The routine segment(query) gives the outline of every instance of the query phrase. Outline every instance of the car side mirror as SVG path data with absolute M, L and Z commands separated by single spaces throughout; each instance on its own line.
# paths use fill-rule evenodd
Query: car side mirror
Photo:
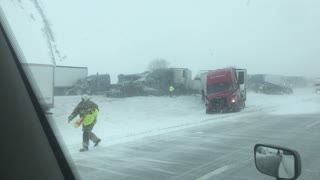
M 294 180 L 298 178 L 301 174 L 301 161 L 299 153 L 293 150 L 287 148 L 270 145 L 257 144 L 254 148 L 255 163 L 256 167 L 260 172 L 269 176 L 275 177 L 278 180 Z

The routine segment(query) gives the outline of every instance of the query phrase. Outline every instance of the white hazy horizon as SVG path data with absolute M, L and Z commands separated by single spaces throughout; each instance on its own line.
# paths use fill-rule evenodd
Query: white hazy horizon
M 128 1 L 77 1 L 73 0 L 65 1 L 60 0 L 52 1 L 38 0 L 48 20 L 55 37 L 55 44 L 62 54 L 66 56 L 65 60 L 57 61 L 57 65 L 81 66 L 89 67 L 89 74 L 104 73 L 110 73 L 113 82 L 117 81 L 117 74 L 126 74 L 139 73 L 147 70 L 148 63 L 156 58 L 165 58 L 172 67 L 190 68 L 193 72 L 193 77 L 199 70 L 208 69 L 216 69 L 231 66 L 248 69 L 249 74 L 270 74 L 313 77 L 320 77 L 319 65 L 320 32 L 320 22 L 316 19 L 320 18 L 320 1 L 312 0 L 301 1 L 297 0 L 272 0 L 264 1 L 232 0 L 220 1 L 210 0 L 198 1 L 186 0 L 174 1 L 164 0 L 155 2 L 146 0 Z M 51 63 L 46 39 L 41 28 L 43 27 L 40 17 L 31 1 L 0 1 L 1 6 L 27 61 L 31 63 Z

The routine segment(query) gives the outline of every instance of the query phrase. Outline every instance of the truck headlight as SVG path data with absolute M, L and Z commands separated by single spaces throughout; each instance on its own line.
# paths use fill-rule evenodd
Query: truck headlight
M 234 99 L 232 99 L 231 102 L 234 103 L 237 101 Z

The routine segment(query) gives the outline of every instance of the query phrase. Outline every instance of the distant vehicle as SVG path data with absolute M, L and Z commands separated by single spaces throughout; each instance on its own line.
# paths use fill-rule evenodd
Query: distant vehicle
M 53 93 L 54 85 L 54 67 L 53 65 L 45 64 L 35 64 L 29 63 L 27 64 L 23 64 L 23 66 L 31 83 L 34 90 L 38 96 L 39 101 L 42 106 L 46 110 L 54 107 L 54 97 Z
M 250 75 L 248 79 L 249 79 L 248 86 L 249 84 L 249 89 L 257 93 L 270 94 L 291 94 L 293 93 L 293 89 L 291 87 L 292 79 L 297 79 L 296 77 L 292 78 L 283 76 L 273 75 L 262 74 L 259 74 L 255 75 Z
M 54 85 L 54 95 L 65 95 L 69 89 L 73 87 L 78 81 L 87 77 L 88 75 L 88 68 L 86 67 L 82 67 L 64 66 L 55 66 Z
M 150 95 L 159 96 L 168 94 L 168 88 L 172 85 L 174 86 L 176 95 L 183 94 L 190 92 L 193 85 L 192 78 L 192 73 L 189 69 L 183 68 L 165 68 L 163 69 L 157 69 L 151 72 L 147 71 L 139 74 L 131 74 L 127 75 L 121 74 L 118 77 L 118 86 L 113 86 L 112 90 L 106 94 L 109 96 L 114 96 L 113 95 L 119 96 L 118 94 L 124 97 L 131 96 L 146 96 Z M 121 92 L 119 94 L 117 89 Z
M 258 83 L 258 87 L 257 92 L 267 94 L 291 94 L 293 93 L 293 89 L 292 88 L 278 85 L 267 82 L 263 82 L 259 84 Z
M 108 74 L 101 74 L 103 75 L 95 74 L 97 75 L 92 75 L 87 77 L 80 80 L 71 88 L 67 91 L 66 90 L 66 95 L 79 95 L 83 94 L 94 95 L 104 95 L 109 91 L 111 82 L 110 79 L 110 75 Z
M 315 84 L 314 87 L 314 91 L 316 94 L 320 94 L 320 82 L 319 84 Z
M 201 70 L 196 74 L 195 79 L 195 80 L 199 82 L 199 87 L 197 88 L 199 88 L 202 100 L 205 101 L 205 97 L 207 93 L 205 92 L 207 91 L 206 84 L 207 80 L 207 76 L 210 71 L 213 71 L 211 70 Z
M 179 91 L 179 90 L 184 91 L 186 91 L 190 89 L 191 88 L 192 78 L 192 71 L 186 68 L 171 68 L 169 69 L 173 71 L 173 85 L 175 85 L 175 89 Z
M 246 95 L 246 79 L 247 73 L 246 69 L 224 68 L 226 69 L 221 69 L 209 72 L 206 79 L 206 90 L 205 94 L 206 108 L 206 113 L 219 112 L 239 111 L 245 107 Z

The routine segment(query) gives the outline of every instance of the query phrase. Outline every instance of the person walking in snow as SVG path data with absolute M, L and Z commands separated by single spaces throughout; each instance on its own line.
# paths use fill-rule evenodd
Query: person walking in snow
M 69 124 L 77 115 L 79 115 L 81 119 L 75 123 L 79 123 L 78 125 L 82 124 L 83 138 L 83 148 L 80 149 L 80 152 L 87 151 L 89 150 L 88 145 L 89 147 L 89 140 L 90 140 L 94 143 L 94 147 L 96 147 L 101 141 L 92 131 L 92 130 L 94 126 L 97 121 L 97 115 L 99 111 L 98 105 L 90 100 L 89 96 L 85 94 L 81 96 L 82 101 L 78 104 L 69 117 L 68 120 Z
M 172 84 L 169 88 L 169 94 L 171 98 L 175 89 L 173 85 Z

